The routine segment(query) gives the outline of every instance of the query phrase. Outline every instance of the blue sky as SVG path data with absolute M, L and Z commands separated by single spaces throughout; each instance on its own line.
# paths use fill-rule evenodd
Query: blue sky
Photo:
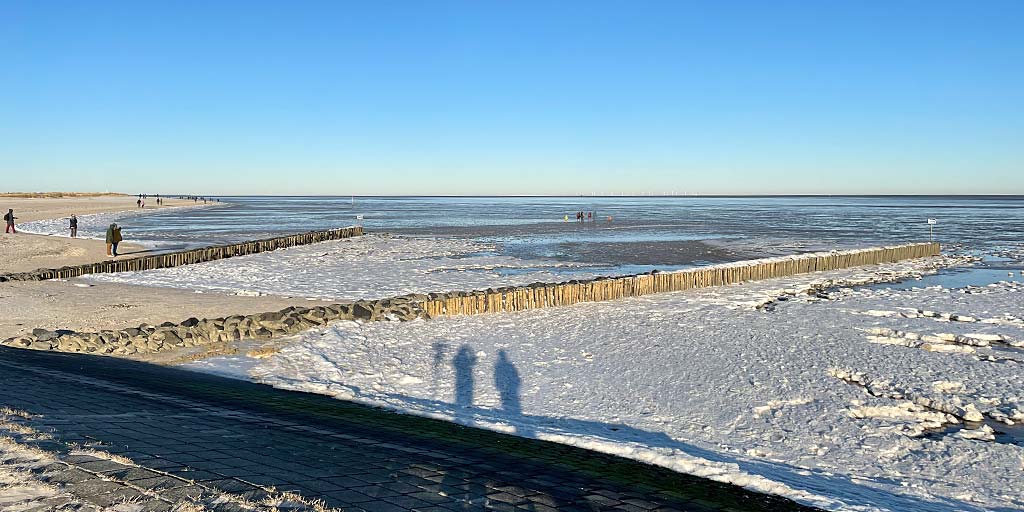
M 357 194 L 798 193 L 1024 193 L 1024 2 L 879 1 L 875 2 L 587 1 L 575 2 L 340 2 L 181 1 L 85 2 L 11 1 L 0 4 L 0 163 L 4 190 L 99 190 L 233 194 Z

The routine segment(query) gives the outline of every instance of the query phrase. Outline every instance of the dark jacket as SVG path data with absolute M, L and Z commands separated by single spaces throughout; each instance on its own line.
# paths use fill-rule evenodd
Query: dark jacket
M 106 234 L 105 241 L 106 243 L 110 244 L 114 242 L 113 237 L 114 239 L 114 226 L 112 225 L 107 227 L 109 228 L 106 230 Z

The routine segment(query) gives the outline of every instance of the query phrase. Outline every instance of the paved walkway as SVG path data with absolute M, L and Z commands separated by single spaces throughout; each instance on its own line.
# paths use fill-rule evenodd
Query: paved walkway
M 0 347 L 0 404 L 40 415 L 29 423 L 65 443 L 91 444 L 96 448 L 130 458 L 140 466 L 190 480 L 205 487 L 238 494 L 263 492 L 269 486 L 325 501 L 327 505 L 356 511 L 549 510 L 701 511 L 812 510 L 785 500 L 615 457 L 548 442 L 525 439 L 381 410 L 315 395 L 285 391 L 241 381 L 107 357 L 29 351 Z

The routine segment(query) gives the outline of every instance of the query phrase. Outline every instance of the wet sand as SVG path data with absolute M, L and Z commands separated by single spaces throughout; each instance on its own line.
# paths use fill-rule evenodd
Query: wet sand
M 752 257 L 749 253 L 741 252 L 707 243 L 699 240 L 671 240 L 663 241 L 608 242 L 594 241 L 570 241 L 521 247 L 511 246 L 504 248 L 507 254 L 524 258 L 549 257 L 561 261 L 613 266 L 643 265 L 673 267 L 735 261 Z
M 519 225 L 422 228 L 395 229 L 393 233 L 414 236 L 428 236 L 511 240 L 501 244 L 501 252 L 507 255 L 525 259 L 553 259 L 560 261 L 613 267 L 638 265 L 670 268 L 751 259 L 769 255 L 750 246 L 734 247 L 727 240 L 714 238 L 702 239 L 696 236 L 692 239 L 665 239 L 664 234 L 651 234 L 650 229 L 684 226 L 655 225 L 648 223 L 637 223 L 597 221 L 598 222 L 538 223 Z

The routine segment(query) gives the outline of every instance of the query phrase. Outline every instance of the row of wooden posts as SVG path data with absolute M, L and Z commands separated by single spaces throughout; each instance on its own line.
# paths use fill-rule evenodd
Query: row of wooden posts
M 618 277 L 601 277 L 593 279 L 548 284 L 540 283 L 524 286 L 430 295 L 423 305 L 424 312 L 430 317 L 469 315 L 493 312 L 510 312 L 587 302 L 604 301 L 650 294 L 739 283 L 749 281 L 883 263 L 938 255 L 940 251 L 939 243 L 922 243 L 897 246 L 817 253 L 730 263 L 670 272 L 658 272 Z
M 43 269 L 27 273 L 34 279 L 41 280 L 71 278 L 87 274 L 91 274 L 151 270 L 212 261 L 227 258 L 270 251 L 278 249 L 327 241 L 343 239 L 363 235 L 363 229 L 360 225 L 323 231 L 318 231 L 225 245 L 199 248 L 117 260 L 109 260 L 95 263 L 51 269 Z

